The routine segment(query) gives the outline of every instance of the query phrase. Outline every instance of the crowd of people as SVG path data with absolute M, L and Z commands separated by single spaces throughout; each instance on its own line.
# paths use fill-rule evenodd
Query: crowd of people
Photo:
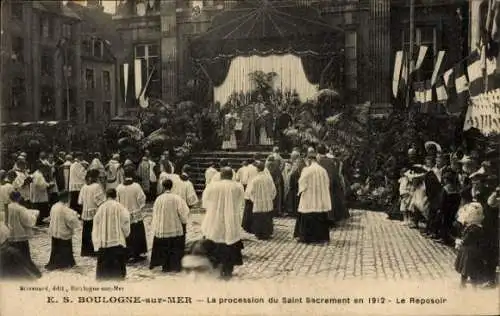
M 47 226 L 51 242 L 51 255 L 46 270 L 73 268 L 75 264 L 72 241 L 75 232 L 81 228 L 81 256 L 96 257 L 96 279 L 125 279 L 127 264 L 147 260 L 147 233 L 153 237 L 149 268 L 162 267 L 163 272 L 178 272 L 184 269 L 220 268 L 220 277 L 230 279 L 235 266 L 243 264 L 242 252 L 245 236 L 253 235 L 264 242 L 273 238 L 275 217 L 289 216 L 295 218 L 293 237 L 300 243 L 327 243 L 330 239 L 330 230 L 350 216 L 347 201 L 355 186 L 344 179 L 342 161 L 336 157 L 333 149 L 319 145 L 305 149 L 293 148 L 289 159 L 283 159 L 277 146 L 265 160 L 255 156 L 235 171 L 225 159 L 211 163 L 205 172 L 205 186 L 200 202 L 189 176 L 189 166 L 185 165 L 178 171 L 167 151 L 155 162 L 147 150 L 138 165 L 127 159 L 122 163 L 119 154 L 113 155 L 107 164 L 103 164 L 99 153 L 93 154 L 89 164 L 82 153 L 50 155 L 41 152 L 32 171 L 28 170 L 26 153 L 19 153 L 13 168 L 1 174 L 0 211 L 1 276 L 39 278 L 41 273 L 31 258 L 29 244 L 35 226 Z M 481 159 L 474 151 L 466 155 L 457 153 L 445 154 L 438 145 L 433 151 L 430 146 L 422 165 L 414 147 L 409 150 L 406 164 L 395 187 L 396 201 L 389 218 L 402 220 L 402 224 L 421 231 L 424 236 L 455 247 L 458 251 L 455 267 L 465 285 L 469 278 L 473 285 L 495 286 L 499 249 L 498 239 L 500 195 L 497 178 L 491 161 Z M 186 234 L 190 210 L 198 205 L 206 211 L 201 227 L 202 239 L 193 243 L 186 254 Z M 153 202 L 150 230 L 144 226 L 144 210 L 147 202 Z
M 423 236 L 454 247 L 458 250 L 455 269 L 461 276 L 461 283 L 463 287 L 469 282 L 474 286 L 494 287 L 497 283 L 496 268 L 499 262 L 499 223 L 500 189 L 494 160 L 482 159 L 475 150 L 467 154 L 459 152 L 444 153 L 439 145 L 433 142 L 427 142 L 425 156 L 420 160 L 416 149 L 412 148 L 408 150 L 407 164 L 400 172 L 398 193 L 399 197 L 389 213 L 389 218 L 401 220 L 402 224 L 414 229 L 419 229 Z

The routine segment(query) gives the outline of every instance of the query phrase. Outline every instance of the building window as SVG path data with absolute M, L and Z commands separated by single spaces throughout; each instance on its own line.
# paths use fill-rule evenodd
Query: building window
M 11 16 L 16 19 L 21 20 L 23 20 L 23 4 L 24 3 L 11 1 L 10 6 L 11 4 Z
M 110 92 L 111 90 L 111 81 L 110 72 L 108 71 L 103 71 L 102 75 L 103 77 L 103 87 L 105 92 Z
M 84 39 L 82 42 L 82 54 L 86 56 L 91 56 L 92 54 L 92 48 L 93 48 L 92 44 L 92 40 L 90 39 Z
M 95 89 L 95 81 L 94 70 L 92 69 L 86 69 L 85 72 L 85 86 L 87 90 L 91 89 Z
M 135 58 L 141 60 L 141 66 L 142 86 L 143 88 L 148 79 L 151 74 L 151 79 L 145 92 L 146 96 L 150 97 L 161 98 L 161 78 L 160 74 L 161 70 L 161 63 L 159 45 L 155 44 L 147 44 L 145 45 L 137 45 L 135 48 Z
M 88 124 L 94 122 L 94 102 L 90 101 L 86 101 L 85 104 L 85 122 L 83 123 Z
M 98 58 L 102 58 L 103 56 L 103 44 L 101 40 L 95 39 L 93 41 L 93 56 Z
M 107 121 L 111 120 L 112 111 L 111 110 L 111 102 L 109 101 L 104 101 L 102 107 L 103 105 L 103 113 L 105 121 Z
M 72 25 L 70 24 L 64 23 L 62 26 L 62 35 L 64 38 L 71 39 L 72 35 Z
M 427 46 L 428 48 L 424 59 L 422 65 L 419 70 L 416 74 L 418 81 L 422 80 L 426 80 L 430 79 L 434 70 L 434 66 L 437 52 L 438 51 L 437 44 L 437 30 L 434 26 L 430 26 L 422 27 L 417 26 L 415 30 L 415 37 L 414 56 L 418 56 L 420 46 Z M 409 37 L 409 31 L 404 29 L 403 34 L 403 45 L 404 51 L 408 53 L 410 48 Z M 416 63 L 418 57 L 414 57 L 414 62 Z
M 25 82 L 23 78 L 14 78 L 12 82 L 11 91 L 11 108 L 15 109 L 19 109 L 25 102 Z
M 346 87 L 350 90 L 357 89 L 357 35 L 356 31 L 348 31 L 345 35 L 345 65 Z
M 53 76 L 54 72 L 54 64 L 52 51 L 48 49 L 44 49 L 43 51 L 42 49 L 41 62 L 41 75 L 44 76 Z
M 12 58 L 14 62 L 23 63 L 24 61 L 24 39 L 21 37 L 14 37 L 12 40 Z
M 54 91 L 53 87 L 43 86 L 41 90 L 40 111 L 40 118 L 43 120 L 51 120 L 55 118 L 55 108 Z

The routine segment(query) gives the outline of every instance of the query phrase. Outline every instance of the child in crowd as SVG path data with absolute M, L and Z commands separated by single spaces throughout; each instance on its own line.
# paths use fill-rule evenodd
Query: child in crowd
M 465 287 L 468 280 L 470 279 L 470 281 L 475 288 L 481 281 L 481 276 L 484 269 L 484 256 L 481 246 L 483 245 L 484 237 L 482 222 L 484 217 L 483 213 L 483 209 L 480 203 L 472 202 L 461 208 L 458 215 L 458 222 L 463 225 L 462 235 L 461 239 L 456 239 L 455 246 L 458 251 L 455 263 L 455 269 L 461 276 L 461 287 Z
M 443 172 L 442 177 L 443 188 L 442 192 L 440 208 L 438 212 L 439 222 L 439 233 L 440 241 L 448 245 L 452 245 L 452 236 L 453 224 L 460 205 L 461 199 L 460 190 L 457 177 L 454 172 L 448 169 Z
M 411 186 L 410 181 L 407 175 L 407 169 L 403 168 L 401 171 L 399 181 L 398 179 L 399 185 L 400 206 L 399 209 L 403 216 L 403 220 L 402 224 L 409 226 L 411 221 L 410 222 L 409 208 L 411 200 Z

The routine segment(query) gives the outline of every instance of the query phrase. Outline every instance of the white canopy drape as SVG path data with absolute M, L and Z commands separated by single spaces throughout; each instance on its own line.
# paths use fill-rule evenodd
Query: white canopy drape
M 274 81 L 274 88 L 284 90 L 296 90 L 302 102 L 313 98 L 318 89 L 318 85 L 311 84 L 306 78 L 300 57 L 290 54 L 286 55 L 271 55 L 263 57 L 254 55 L 248 57 L 238 56 L 232 60 L 228 74 L 224 82 L 219 86 L 214 88 L 214 102 L 219 102 L 222 106 L 228 101 L 228 97 L 235 92 L 250 92 L 254 87 L 251 81 L 249 74 L 258 71 L 262 71 L 266 73 L 273 72 L 278 73 Z

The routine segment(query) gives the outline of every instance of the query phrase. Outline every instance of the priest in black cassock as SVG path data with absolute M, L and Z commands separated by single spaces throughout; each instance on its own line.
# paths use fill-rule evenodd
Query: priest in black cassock
M 250 230 L 247 226 L 243 228 L 248 232 L 254 233 L 256 237 L 261 240 L 266 240 L 272 237 L 273 231 L 273 218 L 274 200 L 277 192 L 273 181 L 265 171 L 265 165 L 261 162 L 257 162 L 256 165 L 258 173 L 249 183 L 245 193 L 248 202 L 250 203 L 244 206 L 251 205 L 250 213 L 246 208 L 244 216 L 250 216 Z
M 329 185 L 330 181 L 326 170 L 317 163 L 317 153 L 313 151 L 308 153 L 308 158 L 307 162 L 308 166 L 303 169 L 299 181 L 299 191 L 300 199 L 298 209 L 298 214 L 295 227 L 294 236 L 299 242 L 308 243 L 321 243 L 330 241 L 329 232 L 329 228 L 328 213 L 332 208 L 330 196 Z
M 329 179 L 329 187 L 332 209 L 328 213 L 328 218 L 330 227 L 332 227 L 336 224 L 334 223 L 341 218 L 341 214 L 339 213 L 340 209 L 336 207 L 335 202 L 334 196 L 336 195 L 335 188 L 338 183 L 339 182 L 334 180 L 335 176 L 336 178 L 335 171 L 336 173 L 335 163 L 333 159 L 326 156 L 327 152 L 325 145 L 319 145 L 317 149 L 318 153 L 317 162 L 321 166 L 327 171 Z
M 109 189 L 106 193 L 107 201 L 100 205 L 94 218 L 92 232 L 92 240 L 97 256 L 96 278 L 99 280 L 105 280 L 109 279 L 122 280 L 126 278 L 126 263 L 127 259 L 126 240 L 130 233 L 130 215 L 127 209 L 116 200 L 117 195 L 115 189 Z
M 242 248 L 243 249 L 241 222 L 243 220 L 241 215 L 244 202 L 244 193 L 243 186 L 239 183 L 231 179 L 233 173 L 231 168 L 226 167 L 221 170 L 221 180 L 214 182 L 207 186 L 203 194 L 203 206 L 206 210 L 206 214 L 201 227 L 201 231 L 207 242 L 207 250 L 211 255 L 214 265 L 221 265 L 221 277 L 224 279 L 232 278 L 234 266 L 243 264 Z

